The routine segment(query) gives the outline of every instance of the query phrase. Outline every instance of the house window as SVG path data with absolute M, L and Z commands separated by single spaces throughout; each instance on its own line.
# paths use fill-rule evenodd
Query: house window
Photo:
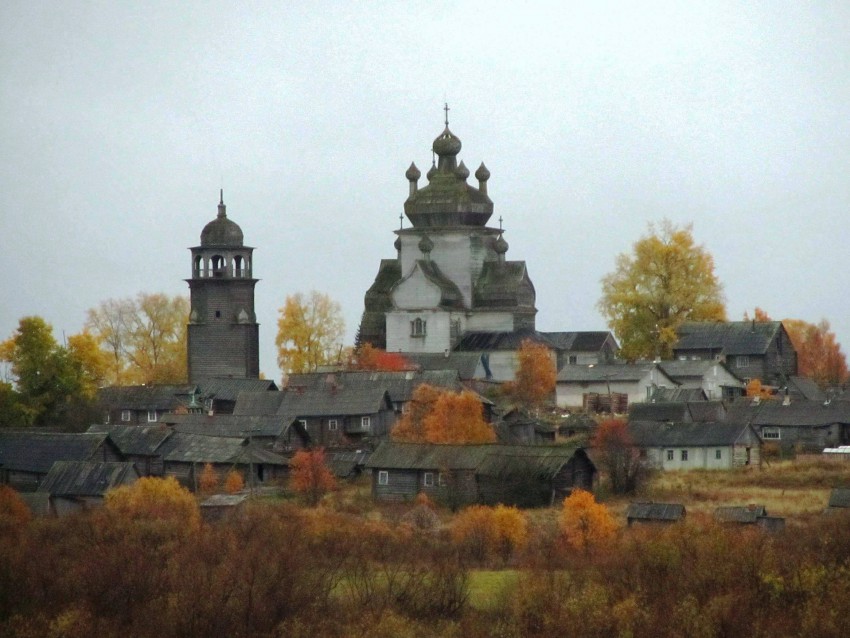
M 211 399 L 206 399 L 204 402 L 204 407 L 207 412 L 212 412 L 213 410 L 213 400 Z
M 416 318 L 415 320 L 410 322 L 411 326 L 411 337 L 426 337 L 426 324 L 428 323 L 420 318 Z
M 688 450 L 681 450 L 681 461 L 685 462 L 688 461 Z
M 307 427 L 307 420 L 305 419 L 298 419 L 298 421 L 303 428 L 306 429 Z
M 749 367 L 750 363 L 749 356 L 737 356 L 736 359 L 736 368 L 742 368 Z
M 667 450 L 666 456 L 668 461 L 673 461 L 674 459 L 674 450 Z
M 361 416 L 361 429 L 366 430 L 370 430 L 371 426 L 371 417 L 367 416 L 363 416 L 362 418 Z
M 441 471 L 437 476 L 437 480 L 438 486 L 444 486 L 446 485 L 446 481 L 445 476 Z
M 147 411 L 147 421 L 150 422 L 156 422 L 157 420 L 157 415 L 155 410 L 151 410 Z
M 577 363 L 577 355 L 569 355 L 568 358 L 568 364 L 571 365 L 576 365 Z
M 124 422 L 129 422 L 131 419 L 130 410 L 122 410 L 121 415 L 121 420 Z
M 105 423 L 109 425 L 110 421 L 111 416 L 109 412 L 107 412 L 105 416 Z
M 425 487 L 430 487 L 434 485 L 434 472 L 425 472 L 423 478 L 423 483 Z
M 331 431 L 336 431 L 338 428 L 338 420 L 336 419 L 329 419 L 328 424 L 328 429 Z
M 722 458 L 722 451 L 721 449 L 717 449 L 715 453 L 715 457 L 717 460 L 721 460 Z
M 781 440 L 780 429 L 777 427 L 766 427 L 762 429 L 762 439 L 767 440 Z
M 388 471 L 379 471 L 378 474 L 378 484 L 381 485 L 388 485 Z

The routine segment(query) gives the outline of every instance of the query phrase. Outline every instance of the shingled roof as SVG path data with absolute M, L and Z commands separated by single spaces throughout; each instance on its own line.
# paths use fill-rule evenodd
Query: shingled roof
M 405 371 L 346 371 L 327 373 L 290 374 L 288 387 L 297 388 L 308 388 L 312 391 L 319 391 L 335 384 L 338 388 L 343 386 L 354 389 L 359 388 L 365 389 L 379 387 L 386 388 L 392 401 L 401 402 L 410 400 L 415 389 L 423 383 L 457 392 L 464 389 L 457 371 L 450 369 L 443 370 Z
M 586 352 L 599 352 L 604 346 L 606 341 L 610 339 L 615 349 L 617 348 L 616 342 L 610 332 L 606 331 L 574 331 L 570 332 L 539 332 L 545 338 L 556 348 L 563 351 Z
M 791 400 L 788 404 L 780 400 L 763 400 L 757 404 L 750 400 L 738 400 L 728 405 L 728 420 L 734 420 L 740 422 L 749 422 L 757 426 L 789 426 L 820 427 L 835 424 L 850 424 L 850 402 L 836 401 L 825 403 L 817 401 Z
M 195 414 L 175 414 L 168 416 L 166 421 L 177 432 L 244 439 L 249 436 L 254 437 L 280 437 L 290 425 L 291 421 L 287 422 L 284 418 L 276 415 L 268 416 L 219 415 Z
M 233 416 L 252 416 L 275 415 L 279 409 L 283 401 L 285 396 L 283 392 L 274 392 L 263 391 L 259 392 L 240 392 L 236 401 L 233 412 Z
M 700 447 L 733 445 L 740 439 L 751 426 L 737 422 L 668 423 L 651 421 L 640 421 L 630 420 L 628 426 L 629 432 L 635 444 L 640 447 L 683 447 L 696 446 Z
M 88 428 L 88 433 L 106 433 L 122 454 L 137 456 L 153 456 L 161 444 L 172 434 L 172 430 L 162 424 L 154 425 L 93 425 Z
M 48 433 L 13 431 L 0 431 L 0 465 L 3 469 L 46 474 L 57 460 L 89 461 L 103 445 L 116 446 L 109 442 L 107 433 Z
M 439 353 L 405 353 L 404 358 L 424 371 L 452 370 L 456 371 L 461 380 L 474 379 L 480 362 L 480 352 L 456 352 L 452 351 L 447 355 Z
M 650 502 L 648 503 L 631 503 L 628 507 L 626 514 L 628 520 L 667 522 L 674 522 L 682 520 L 685 516 L 686 512 L 684 505 L 675 503 L 658 503 Z
M 475 284 L 473 292 L 473 303 L 476 308 L 526 308 L 530 311 L 534 309 L 536 293 L 533 285 L 528 275 L 525 261 L 488 261 L 483 264 L 481 272 Z
M 670 377 L 676 380 L 682 379 L 693 380 L 702 379 L 710 370 L 713 366 L 719 366 L 738 381 L 743 382 L 740 378 L 726 366 L 723 362 L 711 360 L 677 360 L 660 361 L 659 365 Z
M 278 389 L 274 381 L 266 379 L 224 378 L 211 377 L 199 379 L 197 385 L 201 395 L 206 398 L 213 398 L 226 401 L 236 401 L 238 395 L 242 392 L 270 392 Z
M 545 345 L 551 348 L 552 344 L 539 332 L 532 330 L 518 330 L 520 331 L 490 332 L 479 332 L 471 331 L 465 333 L 455 348 L 459 352 L 491 351 L 496 350 L 518 350 L 526 339 Z
M 671 379 L 656 363 L 649 363 L 570 365 L 564 366 L 558 374 L 557 380 L 564 382 L 621 382 L 638 381 L 654 370 L 665 378 L 672 385 L 679 385 Z
M 49 493 L 53 496 L 102 496 L 109 490 L 124 484 L 130 483 L 140 477 L 132 462 L 97 462 L 57 461 L 53 465 L 38 488 L 39 492 Z
M 725 420 L 727 412 L 725 403 L 721 401 L 702 401 L 678 402 L 634 403 L 629 406 L 629 418 L 636 421 L 683 422 L 712 422 Z
M 767 516 L 766 508 L 762 505 L 751 504 L 746 506 L 725 506 L 716 508 L 714 514 L 716 520 L 720 522 L 727 523 L 754 524 L 757 523 L 758 519 Z
M 126 386 L 110 386 L 98 389 L 98 400 L 100 404 L 114 409 L 145 410 L 173 410 L 180 406 L 186 406 L 195 390 L 195 385 L 179 384 L 181 385 L 148 385 Z
M 257 446 L 248 446 L 246 438 L 213 436 L 176 432 L 162 446 L 161 451 L 164 461 L 169 462 L 198 463 L 213 463 L 222 464 L 237 463 L 246 464 L 250 462 L 280 465 L 288 465 L 288 460 L 281 456 L 265 450 Z
M 383 385 L 372 386 L 359 384 L 351 385 L 328 383 L 319 386 L 298 386 L 290 384 L 281 392 L 285 395 L 276 414 L 287 417 L 326 416 L 354 416 L 375 414 L 385 409 L 392 409 L 389 394 Z
M 686 322 L 677 330 L 678 340 L 674 347 L 674 351 L 698 350 L 712 350 L 725 355 L 762 355 L 766 353 L 769 346 L 783 328 L 780 321 L 759 322 L 751 321 L 735 321 L 731 322 Z

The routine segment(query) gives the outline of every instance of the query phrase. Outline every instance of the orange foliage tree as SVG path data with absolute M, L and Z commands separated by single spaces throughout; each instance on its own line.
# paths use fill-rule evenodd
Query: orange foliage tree
M 349 366 L 352 370 L 395 371 L 404 371 L 414 369 L 414 366 L 399 353 L 389 352 L 373 346 L 369 343 L 365 343 L 358 348 L 354 353 L 354 357 Z
M 823 318 L 817 325 L 796 319 L 786 319 L 782 322 L 797 352 L 798 362 L 798 374 L 812 379 L 822 388 L 845 383 L 848 377 L 848 368 L 845 356 L 828 321 Z
M 155 519 L 183 523 L 188 530 L 197 528 L 200 522 L 200 512 L 198 504 L 192 494 L 178 483 L 174 477 L 159 478 L 153 477 L 143 477 L 131 485 L 118 487 L 106 493 L 104 506 L 106 510 L 131 520 L 142 520 Z
M 760 399 L 770 399 L 774 398 L 771 387 L 762 384 L 761 380 L 754 378 L 749 381 L 746 386 L 746 396 L 753 398 L 757 397 Z
M 5 485 L 0 485 L 0 530 L 4 530 L 8 526 L 15 527 L 24 525 L 30 521 L 31 517 L 30 509 L 15 490 Z
M 245 483 L 242 474 L 234 468 L 230 470 L 226 476 L 224 485 L 225 491 L 229 494 L 234 494 L 244 489 Z
M 766 311 L 759 307 L 755 307 L 754 312 L 752 319 L 750 318 L 749 314 L 746 310 L 743 317 L 743 321 L 749 321 L 751 320 L 759 323 L 769 322 L 773 320 Z
M 537 408 L 551 398 L 555 389 L 557 372 L 550 350 L 545 345 L 535 342 L 530 339 L 524 339 L 517 353 L 518 364 L 514 381 L 508 385 L 507 390 L 514 400 L 521 405 L 528 408 Z
M 322 448 L 310 450 L 299 450 L 293 457 L 290 463 L 290 471 L 293 490 L 297 492 L 309 505 L 314 506 L 319 503 L 323 496 L 336 488 L 336 480 L 325 462 L 325 454 Z
M 202 493 L 212 493 L 218 486 L 219 482 L 219 478 L 218 474 L 211 463 L 206 463 L 199 477 L 198 486 Z
M 606 470 L 613 494 L 626 494 L 635 492 L 646 475 L 648 471 L 646 464 L 641 460 L 639 452 L 628 430 L 628 423 L 621 419 L 608 419 L 601 422 L 598 426 L 591 441 L 592 447 L 598 452 L 600 463 Z
M 456 516 L 452 524 L 451 533 L 452 540 L 470 558 L 480 563 L 496 555 L 506 563 L 514 552 L 524 547 L 528 540 L 528 521 L 525 515 L 515 507 L 500 505 L 493 507 L 474 505 L 465 509 Z
M 605 546 L 611 542 L 615 536 L 617 529 L 617 524 L 606 506 L 596 502 L 592 494 L 583 490 L 574 490 L 571 495 L 564 500 L 560 521 L 561 530 L 567 543 L 575 549 L 589 553 Z
M 485 443 L 495 441 L 496 436 L 492 426 L 485 422 L 481 400 L 471 391 L 455 392 L 435 388 L 427 384 L 421 384 L 414 392 L 409 409 L 398 422 L 392 432 L 393 440 L 401 442 L 456 443 Z

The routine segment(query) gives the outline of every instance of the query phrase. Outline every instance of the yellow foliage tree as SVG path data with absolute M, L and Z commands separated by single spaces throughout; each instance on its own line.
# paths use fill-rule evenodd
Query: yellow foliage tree
M 245 482 L 241 473 L 235 469 L 231 469 L 226 476 L 224 486 L 225 491 L 229 494 L 234 494 L 239 492 L 244 489 Z
M 340 305 L 325 294 L 313 290 L 307 298 L 301 293 L 287 296 L 283 307 L 279 309 L 278 331 L 275 343 L 278 349 L 278 364 L 285 377 L 289 374 L 315 371 L 319 366 L 334 362 L 340 357 L 344 327 Z
M 606 545 L 614 538 L 617 530 L 617 525 L 607 507 L 596 502 L 592 494 L 583 490 L 575 490 L 564 501 L 560 521 L 561 530 L 567 543 L 575 549 L 589 553 Z
M 426 384 L 421 384 L 414 392 L 409 408 L 392 431 L 393 440 L 401 442 L 456 443 L 485 443 L 495 441 L 496 437 L 494 430 L 484 419 L 481 401 L 474 393 L 467 391 L 458 393 L 447 390 L 442 390 Z
M 528 519 L 518 508 L 501 505 L 494 507 L 475 505 L 462 510 L 454 519 L 451 530 L 451 538 L 469 558 L 478 562 L 483 562 L 498 555 L 504 562 L 508 561 L 514 552 L 524 547 L 528 539 Z
M 797 352 L 798 374 L 811 378 L 822 388 L 844 384 L 848 378 L 848 368 L 845 356 L 828 321 L 824 318 L 818 325 L 795 319 L 786 319 L 782 322 Z
M 518 364 L 514 381 L 508 385 L 508 390 L 514 401 L 527 408 L 537 408 L 551 398 L 555 390 L 557 371 L 550 349 L 544 345 L 528 339 L 524 339 L 517 353 Z
M 108 354 L 101 348 L 99 339 L 86 330 L 83 332 L 69 337 L 67 341 L 67 348 L 71 359 L 79 367 L 81 378 L 81 392 L 86 399 L 95 399 L 98 388 L 102 386 L 108 375 L 110 363 Z
M 620 342 L 622 357 L 631 360 L 644 357 L 670 358 L 678 327 L 685 321 L 725 321 L 726 315 L 721 285 L 715 274 L 713 258 L 703 247 L 695 244 L 692 234 L 692 226 L 678 227 L 664 219 L 658 231 L 650 224 L 649 233 L 634 244 L 632 254 L 621 254 L 617 257 L 615 270 L 602 279 L 603 292 L 598 307 Z
M 184 524 L 188 530 L 196 529 L 200 523 L 200 512 L 198 504 L 192 494 L 178 483 L 174 477 L 159 478 L 153 477 L 143 477 L 131 485 L 118 487 L 106 493 L 104 508 L 129 520 L 145 520 L 152 519 Z

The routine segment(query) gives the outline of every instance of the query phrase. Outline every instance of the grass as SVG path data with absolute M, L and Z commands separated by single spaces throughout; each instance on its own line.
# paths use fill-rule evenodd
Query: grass
M 504 608 L 504 594 L 513 587 L 519 578 L 520 572 L 514 569 L 494 570 L 482 570 L 472 570 L 469 575 L 469 603 L 475 610 L 486 611 Z

